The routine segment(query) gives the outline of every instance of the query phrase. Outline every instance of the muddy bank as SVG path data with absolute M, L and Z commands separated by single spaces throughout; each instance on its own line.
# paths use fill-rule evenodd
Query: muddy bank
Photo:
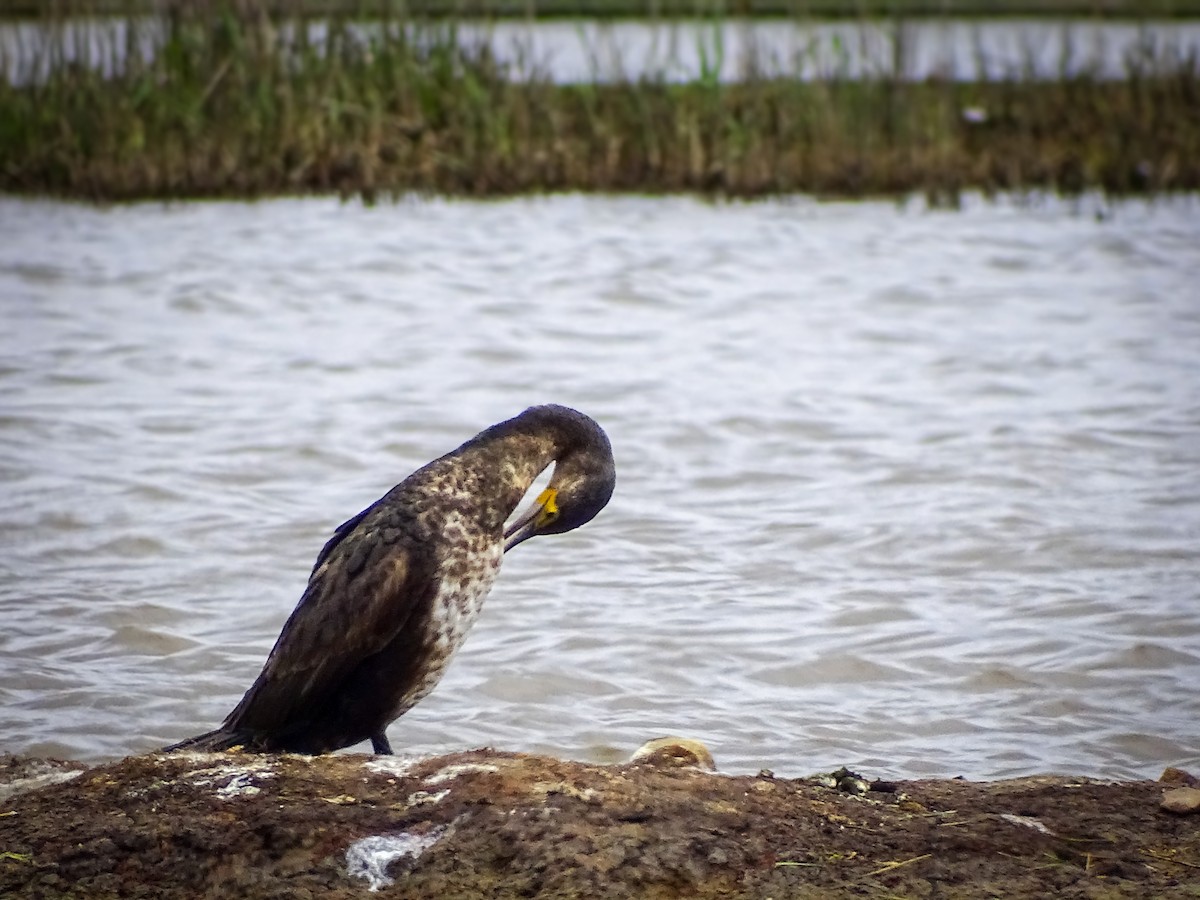
M 851 778 L 802 780 L 713 774 L 668 753 L 619 766 L 602 766 L 489 750 L 479 750 L 426 759 L 189 754 L 140 756 L 93 768 L 10 757 L 0 760 L 0 897 L 361 897 L 372 892 L 397 897 L 1010 897 L 1200 897 L 1200 815 L 1168 812 L 1162 798 L 1188 779 L 1178 772 L 1175 782 L 1106 782 L 1074 777 L 1043 777 L 982 783 L 948 779 L 877 783 Z

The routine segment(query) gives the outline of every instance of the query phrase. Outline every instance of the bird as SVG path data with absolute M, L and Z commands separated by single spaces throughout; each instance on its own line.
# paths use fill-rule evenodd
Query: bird
M 533 537 L 568 532 L 592 520 L 608 504 L 615 486 L 615 463 L 608 435 L 591 417 L 568 407 L 553 404 L 534 406 L 491 427 L 411 474 L 368 507 L 339 526 L 319 553 L 302 596 L 286 622 L 257 679 L 217 729 L 166 747 L 162 750 L 220 751 L 239 747 L 248 752 L 288 752 L 317 755 L 369 740 L 376 755 L 393 753 L 385 729 L 433 690 L 477 617 L 499 571 L 503 553 Z M 505 524 L 539 475 L 554 464 L 551 478 L 530 509 L 505 528 Z

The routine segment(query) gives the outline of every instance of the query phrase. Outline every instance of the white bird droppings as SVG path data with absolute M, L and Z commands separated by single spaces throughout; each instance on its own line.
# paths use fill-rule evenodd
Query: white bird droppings
M 365 762 L 364 767 L 373 773 L 390 775 L 398 777 L 406 777 L 415 763 L 421 761 L 421 757 L 411 756 L 400 756 L 389 755 L 376 757 Z
M 188 780 L 196 787 L 214 786 L 217 796 L 224 799 L 260 794 L 261 788 L 254 782 L 277 777 L 272 764 L 268 761 L 256 761 L 241 765 L 227 763 L 185 773 L 181 776 L 181 780 Z
M 448 766 L 424 779 L 426 785 L 433 785 L 443 783 L 464 774 L 498 772 L 500 767 L 490 764 L 482 764 L 469 763 Z
M 350 845 L 346 852 L 348 876 L 366 879 L 372 892 L 392 884 L 394 880 L 387 875 L 387 867 L 396 860 L 408 857 L 416 859 L 441 839 L 447 829 L 443 826 L 438 826 L 421 835 L 405 832 L 393 835 L 375 835 L 361 839 Z
M 1000 814 L 1000 818 L 1013 824 L 1027 827 L 1048 835 L 1055 834 L 1037 818 L 1014 814 Z
M 247 796 L 260 793 L 261 789 L 253 784 L 250 773 L 244 773 L 235 776 L 227 783 L 217 789 L 217 795 L 223 799 L 227 799 L 237 796 Z
M 410 808 L 415 806 L 437 804 L 450 794 L 450 790 L 446 789 L 439 792 L 432 793 L 424 791 L 418 791 L 410 794 L 407 800 L 407 804 Z

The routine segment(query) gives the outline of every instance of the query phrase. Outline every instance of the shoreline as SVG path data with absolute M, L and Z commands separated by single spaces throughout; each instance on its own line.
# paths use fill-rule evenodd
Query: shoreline
M 1163 799 L 1197 780 L 1171 769 L 1163 781 L 1113 782 L 1065 775 L 981 782 L 944 779 L 880 782 L 854 776 L 798 779 L 713 774 L 692 743 L 673 741 L 622 765 L 607 766 L 484 749 L 429 758 L 220 754 L 151 754 L 93 767 L 9 757 L 0 760 L 0 792 L 24 777 L 26 790 L 3 798 L 5 837 L 0 868 L 0 892 L 7 896 L 285 896 L 357 897 L 375 888 L 391 896 L 486 897 L 781 897 L 925 896 L 942 889 L 954 897 L 1130 896 L 1193 897 L 1200 886 L 1200 836 L 1194 812 L 1165 809 Z
M 566 83 L 498 61 L 488 46 L 460 40 L 454 27 L 398 17 L 366 37 L 351 16 L 332 19 L 313 33 L 295 12 L 275 17 L 207 13 L 193 7 L 154 24 L 132 17 L 84 34 L 61 27 L 70 16 L 48 17 L 22 35 L 8 63 L 19 83 L 0 81 L 0 193 L 78 198 L 101 202 L 334 194 L 372 201 L 415 193 L 478 198 L 561 192 L 679 194 L 742 199 L 802 193 L 824 198 L 893 197 L 921 193 L 938 205 L 955 205 L 961 192 L 1052 191 L 1071 196 L 1095 189 L 1116 196 L 1200 191 L 1200 66 L 1194 54 L 1149 45 L 1125 59 L 1123 79 L 1085 71 L 1045 81 L 1019 72 L 1001 80 L 959 81 L 935 77 L 913 82 L 890 70 L 862 79 L 834 71 L 801 78 L 807 56 L 776 75 L 769 56 L 744 58 L 741 81 L 721 80 L 722 46 L 700 46 L 695 68 L 675 80 L 653 77 Z M 1069 72 L 1070 42 L 1063 46 L 1062 72 Z M 103 65 L 77 65 L 77 53 Z

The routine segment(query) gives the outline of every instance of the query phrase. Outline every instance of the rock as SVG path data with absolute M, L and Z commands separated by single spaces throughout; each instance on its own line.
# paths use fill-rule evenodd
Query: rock
M 1200 779 L 1184 770 L 1174 767 L 1167 767 L 1158 780 L 1160 783 L 1191 787 L 1200 787 Z
M 922 896 L 1033 898 L 1052 896 L 1194 898 L 1200 885 L 1200 833 L 1170 816 L 1154 814 L 1162 784 L 1047 777 L 980 783 L 949 779 L 896 782 L 897 792 L 855 794 L 798 779 L 718 775 L 689 764 L 633 762 L 609 767 L 487 749 L 428 758 L 177 753 L 129 758 L 31 786 L 27 778 L 65 771 L 59 763 L 8 759 L 4 768 L 26 786 L 0 804 L 0 897 L 312 898 L 347 900 L 371 895 L 453 900 L 653 897 L 736 898 Z
M 1194 813 L 1200 810 L 1200 789 L 1189 787 L 1181 787 L 1164 792 L 1160 806 L 1169 812 L 1182 815 Z
M 630 761 L 647 765 L 670 767 L 691 767 L 710 772 L 716 772 L 715 762 L 709 750 L 701 743 L 691 739 L 675 737 L 663 737 L 647 741 L 631 756 Z

